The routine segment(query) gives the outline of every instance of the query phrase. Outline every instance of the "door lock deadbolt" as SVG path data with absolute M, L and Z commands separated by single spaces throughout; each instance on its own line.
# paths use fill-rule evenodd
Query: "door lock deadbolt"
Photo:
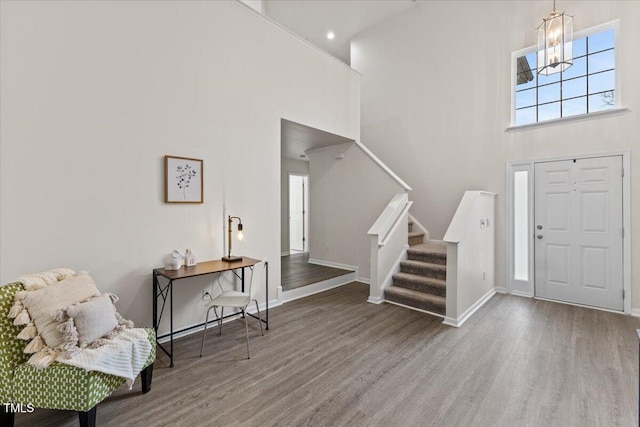
M 537 236 L 538 239 L 542 239 L 543 237 L 543 235 L 539 234 Z
M 541 225 L 537 225 L 536 229 L 537 228 L 539 230 L 543 229 L 543 226 Z

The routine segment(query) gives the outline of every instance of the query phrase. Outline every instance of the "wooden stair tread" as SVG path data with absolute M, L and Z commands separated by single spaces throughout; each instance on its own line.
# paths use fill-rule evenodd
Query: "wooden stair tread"
M 447 249 L 446 245 L 441 244 L 427 243 L 423 243 L 423 244 L 411 246 L 408 251 L 433 254 L 441 254 L 446 255 Z
M 446 246 L 430 244 L 422 244 L 418 245 L 410 245 L 407 251 L 407 256 L 408 260 L 417 261 L 428 263 L 444 265 L 446 266 L 446 261 L 447 255 L 446 250 Z
M 433 295 L 409 289 L 402 288 L 395 286 L 391 286 L 385 290 L 385 299 L 390 302 L 394 302 L 400 304 L 410 307 L 438 314 L 445 315 L 446 313 L 446 298 L 441 296 Z
M 413 231 L 411 226 L 408 233 L 408 243 L 410 247 L 413 247 L 424 244 L 425 233 L 421 231 Z
M 446 258 L 437 256 L 424 256 L 420 257 L 413 255 L 412 259 L 408 259 L 400 262 L 400 273 L 404 273 L 418 276 L 426 278 L 430 278 L 442 280 L 444 282 L 446 279 L 447 268 L 446 267 Z
M 421 268 L 437 270 L 442 271 L 446 271 L 446 265 L 426 262 L 422 261 L 408 259 L 400 262 L 401 266 L 403 265 L 416 268 Z
M 418 292 L 429 295 L 444 297 L 446 296 L 446 281 L 442 279 L 434 277 L 429 277 L 408 273 L 399 272 L 393 275 L 393 281 L 392 286 L 393 286 Z
M 426 232 L 421 230 L 413 231 L 414 221 L 408 220 L 408 240 L 407 259 L 400 262 L 400 271 L 394 274 L 392 285 L 384 290 L 385 301 L 436 314 L 446 315 L 446 260 L 447 248 L 446 244 L 432 243 L 425 243 Z
M 398 272 L 393 275 L 393 279 L 397 279 L 412 282 L 421 283 L 421 284 L 446 287 L 446 281 L 441 279 L 426 277 L 409 273 Z
M 384 291 L 392 294 L 396 294 L 413 298 L 419 300 L 427 301 L 446 306 L 446 297 L 435 295 L 395 286 L 391 286 Z

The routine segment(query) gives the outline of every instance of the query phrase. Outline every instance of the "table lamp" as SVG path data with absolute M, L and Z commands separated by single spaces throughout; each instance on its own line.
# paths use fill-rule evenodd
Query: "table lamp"
M 222 261 L 229 262 L 235 262 L 242 261 L 242 256 L 232 256 L 231 252 L 232 246 L 232 223 L 233 219 L 238 219 L 238 227 L 237 225 L 238 233 L 237 237 L 240 242 L 243 238 L 243 226 L 241 218 L 229 215 L 228 218 L 228 256 L 222 257 Z

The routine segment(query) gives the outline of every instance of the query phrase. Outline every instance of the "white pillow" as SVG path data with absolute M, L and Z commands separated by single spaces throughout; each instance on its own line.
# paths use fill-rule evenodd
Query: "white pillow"
M 116 317 L 116 309 L 109 295 L 103 295 L 98 297 L 93 298 L 88 301 L 76 304 L 69 307 L 65 310 L 67 316 L 73 320 L 77 333 L 78 343 L 78 347 L 83 348 L 89 345 L 113 331 L 118 325 L 118 321 Z
M 94 349 L 105 344 L 124 330 L 133 328 L 133 322 L 125 319 L 116 311 L 115 304 L 119 298 L 113 294 L 104 294 L 86 301 L 76 304 L 59 311 L 56 316 L 56 320 L 61 322 L 57 328 L 63 335 L 64 342 L 60 348 L 64 357 L 71 358 L 77 354 L 84 348 Z

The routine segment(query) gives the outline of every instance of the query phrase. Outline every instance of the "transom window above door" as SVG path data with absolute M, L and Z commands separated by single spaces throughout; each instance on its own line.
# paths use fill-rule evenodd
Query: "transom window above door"
M 573 44 L 573 65 L 563 71 L 549 75 L 537 74 L 537 53 L 535 47 L 512 53 L 512 113 L 511 122 L 512 126 L 526 125 L 594 113 L 619 108 L 619 88 L 616 77 L 618 57 L 617 50 L 618 20 L 617 21 L 575 34 Z

